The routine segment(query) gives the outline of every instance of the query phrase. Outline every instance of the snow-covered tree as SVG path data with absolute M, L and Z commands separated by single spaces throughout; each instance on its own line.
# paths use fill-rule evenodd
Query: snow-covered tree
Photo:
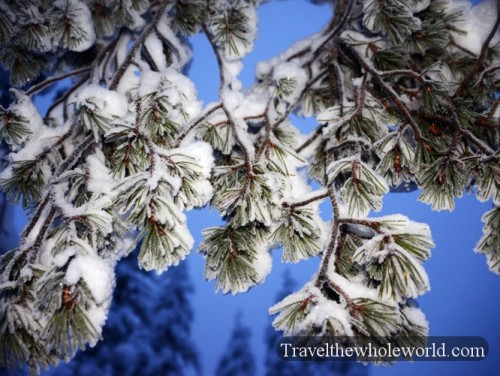
M 490 270 L 500 274 L 499 115 L 499 44 L 500 0 L 487 0 L 474 7 L 465 0 L 332 0 L 332 20 L 315 34 L 257 67 L 255 86 L 244 90 L 238 78 L 244 56 L 250 53 L 257 33 L 257 0 L 30 0 L 23 2 L 1 0 L 0 5 L 0 61 L 10 73 L 12 104 L 0 108 L 1 138 L 11 147 L 0 182 L 9 199 L 30 209 L 30 220 L 21 235 L 20 245 L 0 258 L 0 364 L 13 367 L 26 363 L 35 374 L 42 367 L 72 358 L 78 349 L 98 342 L 109 310 L 117 262 L 139 245 L 138 266 L 161 273 L 180 263 L 193 248 L 193 240 L 187 228 L 185 211 L 210 204 L 227 220 L 224 226 L 206 228 L 200 250 L 206 260 L 205 278 L 216 281 L 217 291 L 240 293 L 263 281 L 271 270 L 270 249 L 283 245 L 282 261 L 295 263 L 310 257 L 321 257 L 319 270 L 305 286 L 273 307 L 274 326 L 288 335 L 348 335 L 363 343 L 377 337 L 396 344 L 427 335 L 427 320 L 412 301 L 430 288 L 423 264 L 433 246 L 429 227 L 398 214 L 382 217 L 370 216 L 381 208 L 383 196 L 392 190 L 421 189 L 420 200 L 439 210 L 453 210 L 455 198 L 473 190 L 480 201 L 493 201 L 493 208 L 484 215 L 484 235 L 475 250 L 485 254 Z M 203 107 L 186 72 L 191 57 L 189 34 L 202 33 L 209 39 L 220 70 L 219 100 Z M 73 82 L 41 116 L 32 100 L 43 90 L 67 78 Z M 308 136 L 299 133 L 291 118 L 292 114 L 316 119 L 317 126 Z M 325 199 L 332 205 L 331 221 L 324 223 L 318 213 L 318 204 Z M 307 183 L 317 181 L 317 190 Z
M 226 352 L 222 354 L 215 372 L 215 376 L 252 376 L 256 375 L 255 360 L 250 347 L 250 342 L 251 332 L 249 328 L 242 323 L 242 314 L 238 313 L 235 320 L 234 328 L 227 346 Z

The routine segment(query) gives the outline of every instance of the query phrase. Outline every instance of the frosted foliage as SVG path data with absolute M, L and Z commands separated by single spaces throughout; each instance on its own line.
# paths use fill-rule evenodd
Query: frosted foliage
M 486 255 L 487 264 L 490 270 L 496 274 L 500 274 L 500 209 L 496 207 L 485 213 L 481 219 L 484 224 L 483 231 L 483 235 L 475 247 L 475 251 Z
M 65 27 L 61 28 L 59 36 L 60 40 L 59 43 L 67 46 L 70 50 L 77 51 L 85 51 L 95 44 L 95 35 L 90 10 L 84 2 L 76 0 L 57 0 L 54 4 L 61 14 L 65 23 Z
M 114 281 L 113 271 L 110 265 L 96 255 L 79 255 L 71 261 L 66 272 L 65 281 L 70 285 L 75 285 L 82 279 L 91 292 L 96 304 L 100 304 L 111 298 Z
M 283 93 L 283 97 L 288 101 L 292 103 L 297 101 L 307 81 L 307 76 L 303 69 L 298 66 L 294 63 L 285 62 L 278 65 L 273 72 L 273 78 L 276 82 L 276 85 L 279 91 Z
M 463 47 L 476 54 L 479 54 L 482 46 L 488 34 L 491 30 L 495 22 L 497 4 L 495 0 L 485 0 L 474 6 L 469 1 L 463 0 L 454 0 L 447 2 L 447 12 L 460 12 L 462 16 L 461 20 L 457 24 L 458 29 L 465 32 L 465 34 L 459 33 L 453 33 L 454 39 Z M 500 42 L 500 33 L 498 30 L 491 43 L 492 44 Z
M 77 119 L 82 122 L 85 128 L 93 131 L 94 136 L 97 140 L 100 134 L 105 133 L 111 128 L 112 124 L 115 120 L 125 116 L 128 109 L 128 102 L 125 96 L 116 92 L 105 89 L 96 84 L 92 84 L 84 88 L 78 95 L 75 101 L 75 106 L 77 109 Z
M 166 58 L 162 51 L 162 45 L 160 39 L 154 34 L 149 36 L 145 43 L 145 46 L 147 50 L 154 62 L 154 63 L 158 70 L 164 70 L 167 66 Z
M 419 308 L 415 307 L 406 307 L 403 309 L 403 313 L 410 323 L 427 329 L 429 324 L 424 314 Z
M 213 188 L 209 181 L 210 173 L 213 166 L 214 159 L 212 155 L 212 150 L 209 144 L 202 142 L 197 142 L 185 147 L 176 149 L 169 155 L 177 163 L 186 163 L 193 167 L 196 174 L 196 180 L 193 179 L 191 187 L 189 191 L 180 189 L 176 197 L 179 202 L 181 208 L 185 207 L 188 211 L 194 207 L 202 207 L 209 201 L 213 193 Z M 188 176 L 181 176 L 181 179 L 188 179 Z
M 181 124 L 185 124 L 188 120 L 193 118 L 198 115 L 201 110 L 201 105 L 197 98 L 196 90 L 192 82 L 184 75 L 171 68 L 168 68 L 158 73 L 150 71 L 144 73 L 141 77 L 141 83 L 137 94 L 142 97 L 150 95 L 154 95 L 158 98 L 164 98 L 168 105 L 169 115 L 169 119 L 174 122 Z
M 453 210 L 456 199 L 469 192 L 494 205 L 483 217 L 483 235 L 475 247 L 494 273 L 500 273 L 498 140 L 500 39 L 497 2 L 486 0 L 477 5 L 461 0 L 375 0 L 330 2 L 330 20 L 313 34 L 257 65 L 253 85 L 239 81 L 257 37 L 260 1 L 157 1 L 131 0 L 115 1 L 57 0 L 53 2 L 29 1 L 24 8 L 14 1 L 0 1 L 0 62 L 11 78 L 11 104 L 0 108 L 0 141 L 5 147 L 0 185 L 8 199 L 31 210 L 18 247 L 0 256 L 0 349 L 0 367 L 29 365 L 34 375 L 43 367 L 73 358 L 76 351 L 99 341 L 115 287 L 114 270 L 123 257 L 132 253 L 135 267 L 168 274 L 192 252 L 195 242 L 188 220 L 189 210 L 211 207 L 224 221 L 217 227 L 207 222 L 197 249 L 204 261 L 204 276 L 223 294 L 238 294 L 264 283 L 272 271 L 272 251 L 297 269 L 304 259 L 319 258 L 318 270 L 298 292 L 288 295 L 270 309 L 276 330 L 317 343 L 332 336 L 350 336 L 350 344 L 393 344 L 422 339 L 428 334 L 428 324 L 415 299 L 431 289 L 425 265 L 434 245 L 429 227 L 400 214 L 375 217 L 388 193 L 420 190 L 419 200 L 436 210 Z M 217 62 L 219 89 L 213 103 L 203 104 L 189 75 L 191 60 L 208 58 Z M 199 32 L 208 43 L 212 57 L 193 56 L 190 38 Z M 41 113 L 33 104 L 50 101 Z M 264 41 L 276 35 L 258 35 Z M 385 364 L 393 359 L 376 359 Z
M 217 11 L 217 16 L 213 17 L 210 24 L 211 30 L 215 37 L 216 41 L 222 45 L 225 57 L 229 60 L 240 59 L 252 51 L 253 47 L 253 43 L 257 33 L 257 13 L 254 6 L 243 0 L 239 0 L 231 2 L 221 1 L 216 1 L 213 6 Z
M 110 171 L 105 164 L 105 156 L 100 152 L 95 153 L 97 154 L 91 155 L 87 158 L 87 165 L 89 176 L 87 184 L 88 190 L 97 194 L 112 194 L 111 192 L 115 184 L 115 180 L 113 178 Z
M 125 96 L 122 95 L 113 91 L 108 90 L 98 85 L 89 85 L 79 93 L 75 103 L 76 107 L 87 106 L 91 106 L 103 116 L 109 118 L 120 118 L 126 115 L 128 108 L 128 102 Z

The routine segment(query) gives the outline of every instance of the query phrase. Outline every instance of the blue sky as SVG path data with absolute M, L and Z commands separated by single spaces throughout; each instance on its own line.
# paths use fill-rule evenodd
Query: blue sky
M 490 203 L 479 203 L 472 194 L 458 200 L 455 212 L 433 212 L 428 205 L 417 202 L 418 191 L 408 194 L 391 194 L 385 197 L 383 210 L 379 215 L 402 213 L 414 220 L 429 223 L 437 247 L 432 251 L 432 256 L 425 266 L 431 281 L 431 290 L 418 300 L 430 323 L 431 335 L 455 336 L 460 335 L 477 335 L 486 338 L 490 346 L 490 357 L 480 362 L 401 362 L 391 367 L 371 367 L 372 375 L 472 375 L 494 375 L 500 367 L 500 335 L 497 322 L 500 312 L 498 301 L 500 290 L 500 278 L 488 271 L 484 257 L 472 251 L 481 234 L 482 224 L 480 220 L 482 214 L 490 208 Z M 306 282 L 317 269 L 318 259 L 291 265 L 280 264 L 280 251 L 276 249 L 273 253 L 273 271 L 264 283 L 243 294 L 235 296 L 214 293 L 215 283 L 204 281 L 203 274 L 204 261 L 200 254 L 193 252 L 188 258 L 191 277 L 196 289 L 192 302 L 195 313 L 193 335 L 202 359 L 204 375 L 212 375 L 229 339 L 237 311 L 243 312 L 243 320 L 252 330 L 252 348 L 259 361 L 257 365 L 258 375 L 263 373 L 262 361 L 265 349 L 263 339 L 266 330 L 272 330 L 267 310 L 275 301 L 276 294 L 280 289 L 284 270 L 288 269 L 299 286 Z M 268 59 L 287 48 L 290 44 L 319 30 L 330 19 L 331 9 L 327 6 L 314 6 L 304 1 L 277 1 L 262 6 L 259 12 L 259 35 L 253 52 L 245 60 L 245 68 L 240 78 L 247 87 L 253 82 L 255 64 L 259 61 Z M 200 98 L 206 103 L 217 100 L 218 76 L 216 63 L 210 47 L 202 35 L 193 37 L 194 58 L 189 75 L 199 90 Z M 190 229 L 198 244 L 202 229 L 222 223 L 216 212 L 203 209 L 188 213 Z M 315 125 L 313 121 L 301 122 L 302 130 L 313 130 Z M 17 231 L 22 227 L 22 214 L 15 213 Z M 324 205 L 325 218 L 329 218 L 328 205 Z

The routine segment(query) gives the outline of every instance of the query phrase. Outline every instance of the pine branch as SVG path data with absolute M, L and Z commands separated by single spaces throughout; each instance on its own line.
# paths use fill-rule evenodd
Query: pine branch
M 329 124 L 325 122 L 317 127 L 313 134 L 308 138 L 299 146 L 294 150 L 298 153 L 299 153 L 303 151 L 305 149 L 310 145 L 318 138 L 323 134 L 323 129 Z
M 312 55 L 310 59 L 303 63 L 303 67 L 307 67 L 311 65 L 333 38 L 339 35 L 353 8 L 355 1 L 353 0 L 342 0 L 337 2 L 336 1 L 332 20 L 326 29 L 323 42 L 317 46 L 314 50 L 309 46 L 299 51 L 287 58 L 287 61 L 291 61 L 309 54 Z
M 33 86 L 27 91 L 26 90 L 26 95 L 30 96 L 37 93 L 42 90 L 51 85 L 57 82 L 73 76 L 79 75 L 91 71 L 92 67 L 87 67 L 85 68 L 77 69 L 73 71 L 57 76 L 51 77 L 38 84 Z
M 332 261 L 335 256 L 336 251 L 338 246 L 340 223 L 340 213 L 337 201 L 336 194 L 333 188 L 331 186 L 328 190 L 328 196 L 330 200 L 332 206 L 333 212 L 332 225 L 330 237 L 330 240 L 323 254 L 320 264 L 320 268 L 315 281 L 315 286 L 319 288 L 326 282 L 328 281 L 328 276 L 330 272 L 333 273 L 336 271 L 331 270 Z M 347 300 L 347 295 L 344 294 Z M 341 291 L 336 289 L 339 293 Z
M 174 148 L 178 148 L 182 143 L 182 142 L 188 134 L 192 131 L 199 125 L 202 123 L 214 113 L 221 109 L 222 109 L 222 104 L 217 104 L 201 115 L 189 125 L 187 129 L 179 136 L 174 146 Z
M 119 84 L 125 73 L 129 67 L 131 65 L 136 54 L 143 45 L 147 38 L 151 33 L 155 31 L 156 26 L 160 21 L 169 3 L 169 0 L 162 0 L 159 4 L 158 8 L 154 16 L 148 25 L 141 34 L 135 41 L 133 45 L 127 55 L 125 59 L 117 70 L 109 86 L 109 90 L 116 90 Z
M 498 0 L 496 2 L 496 7 L 497 15 L 496 20 L 490 32 L 487 37 L 483 43 L 479 56 L 474 66 L 468 73 L 462 81 L 451 98 L 461 97 L 464 92 L 473 79 L 476 74 L 483 68 L 490 43 L 493 38 L 497 32 L 500 25 L 500 1 Z
M 24 244 L 39 221 L 42 213 L 48 205 L 51 209 L 49 209 L 49 213 L 53 211 L 50 204 L 50 198 L 53 187 L 52 182 L 57 181 L 57 178 L 73 166 L 84 151 L 94 144 L 94 139 L 93 135 L 88 135 L 79 146 L 75 148 L 71 154 L 66 158 L 54 173 L 49 183 L 49 187 L 37 208 L 34 215 L 28 223 L 21 237 L 21 244 Z M 46 223 L 44 222 L 44 227 Z M 52 222 L 51 218 L 50 222 Z M 50 223 L 46 226 L 50 225 Z
M 305 200 L 296 202 L 283 202 L 282 205 L 284 208 L 288 208 L 292 209 L 308 205 L 311 203 L 322 200 L 330 196 L 330 193 L 327 191 L 320 190 L 317 194 Z
M 489 67 L 481 72 L 481 73 L 475 85 L 476 86 L 482 83 L 487 75 L 494 73 L 498 70 L 500 70 L 500 64 L 498 64 Z
M 219 96 L 221 99 L 221 107 L 225 114 L 228 120 L 236 141 L 241 149 L 243 153 L 245 162 L 245 167 L 249 175 L 249 176 L 253 175 L 252 161 L 250 157 L 250 153 L 245 143 L 241 139 L 239 132 L 234 119 L 231 113 L 225 104 L 223 99 L 224 95 L 224 90 L 228 84 L 225 80 L 223 72 L 224 68 L 224 59 L 219 48 L 216 44 L 213 36 L 209 30 L 205 22 L 204 22 L 202 26 L 203 30 L 209 41 L 213 50 L 218 64 L 219 70 L 220 81 L 219 92 Z
M 45 118 L 45 121 L 50 118 L 51 113 L 61 104 L 66 104 L 66 102 L 71 95 L 86 83 L 89 78 L 89 74 L 85 74 L 82 78 L 70 87 L 60 98 L 55 101 L 48 107 Z M 67 116 L 67 110 L 65 105 L 63 108 L 64 120 L 66 120 Z
M 383 90 L 389 96 L 396 106 L 399 112 L 409 126 L 411 127 L 414 132 L 416 141 L 419 142 L 423 137 L 418 126 L 411 117 L 409 108 L 399 97 L 395 92 L 383 79 L 379 72 L 375 70 L 371 64 L 367 61 L 351 46 L 344 44 L 348 49 L 351 54 L 360 65 L 364 68 L 366 72 L 370 73 Z
M 290 104 L 284 114 L 272 123 L 272 128 L 276 128 L 288 118 L 300 102 L 307 91 L 316 83 L 328 73 L 327 68 L 319 73 L 307 83 L 295 102 Z
M 58 99 L 51 104 L 48 108 L 46 112 L 45 121 L 49 118 L 52 111 L 56 108 L 61 104 L 65 103 L 71 95 L 73 93 L 85 84 L 90 77 L 90 74 L 93 71 L 99 66 L 103 59 L 107 59 L 104 66 L 106 66 L 109 59 L 118 42 L 122 35 L 121 31 L 117 37 L 104 48 L 96 59 L 91 66 L 87 68 L 83 68 L 81 73 L 89 73 L 89 74 L 84 74 L 81 79 L 74 84 Z M 66 111 L 66 106 L 63 107 L 64 118 L 67 118 Z M 32 93 L 35 94 L 36 90 Z M 51 84 L 52 82 L 47 83 Z

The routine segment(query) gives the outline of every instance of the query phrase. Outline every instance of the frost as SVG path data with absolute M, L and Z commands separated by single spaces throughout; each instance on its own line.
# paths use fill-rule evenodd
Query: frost
M 60 43 L 67 46 L 70 50 L 80 52 L 89 49 L 95 42 L 95 34 L 93 26 L 92 17 L 91 13 L 86 4 L 78 0 L 57 0 L 54 4 L 56 8 L 59 8 L 63 18 L 62 22 L 64 25 L 59 32 Z M 68 29 L 68 21 L 70 25 Z
M 411 324 L 419 326 L 424 328 L 428 328 L 428 324 L 429 324 L 425 316 L 425 315 L 419 308 L 415 307 L 409 307 L 407 306 L 402 309 L 403 313 Z
M 104 162 L 105 158 L 102 152 L 96 152 L 96 153 L 87 157 L 87 163 L 89 174 L 88 178 L 87 185 L 88 190 L 97 194 L 103 194 L 110 195 L 111 191 L 115 184 L 115 182 Z
M 152 59 L 158 71 L 159 70 L 164 70 L 167 66 L 166 56 L 163 52 L 163 48 L 162 44 L 160 40 L 156 34 L 151 34 L 147 39 L 144 44 L 144 45 Z
M 168 19 L 164 17 L 164 22 L 159 22 L 157 26 L 157 30 L 168 43 L 174 48 L 176 52 L 173 56 L 174 60 L 170 66 L 170 67 L 175 69 L 179 69 L 186 65 L 191 58 L 191 52 L 188 45 L 180 41 L 176 34 L 172 31 L 168 25 Z
M 453 0 L 446 3 L 447 7 L 448 13 L 460 12 L 462 15 L 461 20 L 456 24 L 458 29 L 466 32 L 466 36 L 458 33 L 453 33 L 453 37 L 458 44 L 477 55 L 480 53 L 482 46 L 488 35 L 491 31 L 496 19 L 497 5 L 496 0 L 488 0 L 482 1 L 473 6 L 469 0 Z M 497 29 L 497 32 L 490 43 L 490 47 L 500 40 L 500 34 Z
M 273 78 L 275 81 L 279 91 L 288 102 L 295 103 L 299 98 L 304 88 L 307 81 L 307 74 L 301 67 L 294 63 L 290 62 L 283 62 L 276 67 L 273 72 Z
M 271 273 L 272 265 L 272 258 L 265 244 L 263 244 L 257 251 L 257 258 L 253 261 L 252 266 L 256 273 L 257 278 L 256 279 L 256 283 L 263 283 L 268 275 Z
M 107 118 L 122 118 L 127 114 L 128 108 L 128 102 L 125 96 L 114 91 L 110 91 L 95 84 L 91 84 L 82 89 L 75 100 L 76 107 L 87 106 L 91 107 L 101 115 Z
M 75 285 L 82 279 L 90 290 L 97 304 L 101 304 L 110 298 L 114 286 L 114 275 L 112 267 L 107 262 L 95 255 L 79 255 L 73 259 L 67 269 L 65 279 L 69 285 Z

